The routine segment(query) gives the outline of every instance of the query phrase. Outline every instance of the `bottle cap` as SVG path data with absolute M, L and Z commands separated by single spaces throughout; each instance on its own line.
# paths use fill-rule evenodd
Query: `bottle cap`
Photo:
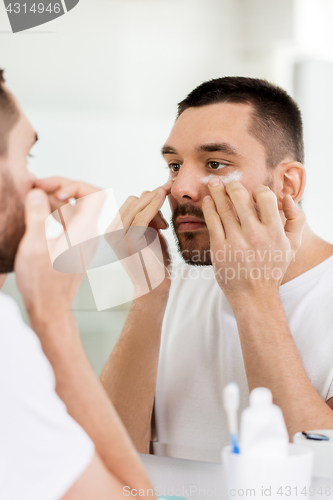
M 251 392 L 250 397 L 250 406 L 255 409 L 259 410 L 264 409 L 271 405 L 272 405 L 273 400 L 271 391 L 269 389 L 262 387 L 258 387 L 260 388 L 256 388 Z

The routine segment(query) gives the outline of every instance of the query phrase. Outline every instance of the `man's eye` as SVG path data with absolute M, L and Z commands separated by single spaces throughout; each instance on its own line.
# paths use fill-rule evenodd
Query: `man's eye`
M 222 168 L 230 166 L 221 162 L 211 161 L 212 162 L 208 162 L 208 166 L 213 169 L 216 170 L 222 169 Z
M 173 172 L 178 172 L 181 166 L 181 164 L 178 164 L 173 163 L 169 164 L 169 169 Z

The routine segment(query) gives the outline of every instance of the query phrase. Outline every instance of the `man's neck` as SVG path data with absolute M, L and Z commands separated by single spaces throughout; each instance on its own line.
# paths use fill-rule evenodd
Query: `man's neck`
M 285 274 L 282 283 L 283 284 L 293 279 L 316 266 L 328 258 L 333 255 L 333 245 L 323 240 L 312 231 L 306 223 L 303 233 L 301 246 L 296 253 L 295 259 L 291 261 Z

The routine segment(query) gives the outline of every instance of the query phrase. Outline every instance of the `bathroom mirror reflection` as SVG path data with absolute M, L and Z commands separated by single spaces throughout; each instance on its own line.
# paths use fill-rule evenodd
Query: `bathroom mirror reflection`
M 210 79 L 232 75 L 266 79 L 284 88 L 299 104 L 304 121 L 307 186 L 302 202 L 310 226 L 322 239 L 333 242 L 333 228 L 330 215 L 333 211 L 331 150 L 333 63 L 332 4 L 324 1 L 280 0 L 197 0 L 151 2 L 144 0 L 121 2 L 97 0 L 75 12 L 77 25 L 83 28 L 77 34 L 81 56 L 65 34 L 54 58 L 48 56 L 55 51 L 53 37 L 47 36 L 35 52 L 33 37 L 26 37 L 26 50 L 18 50 L 15 36 L 6 40 L 6 52 L 0 48 L 2 66 L 6 69 L 9 85 L 20 99 L 40 137 L 30 169 L 38 177 L 63 176 L 113 190 L 116 206 L 121 207 L 130 195 L 138 196 L 167 182 L 170 173 L 160 153 L 174 124 L 178 105 L 195 86 Z M 205 332 L 211 331 L 209 358 L 204 358 L 204 348 L 197 337 L 176 341 L 170 349 L 169 339 L 161 337 L 163 356 L 159 368 L 150 439 L 147 447 L 147 428 L 138 436 L 132 436 L 140 452 L 212 462 L 220 461 L 220 445 L 227 444 L 229 437 L 222 400 L 224 381 L 238 380 L 242 396 L 241 410 L 247 405 L 248 390 L 239 346 L 218 335 L 210 321 L 209 283 L 215 283 L 212 267 L 194 266 L 186 273 L 188 295 L 183 297 L 182 309 L 173 314 L 174 303 L 168 304 L 166 326 L 171 336 L 180 330 L 188 332 L 204 318 L 209 318 L 201 325 Z M 116 345 L 132 305 L 128 295 L 128 283 L 122 278 L 121 265 L 110 278 L 110 302 L 118 305 L 99 310 L 89 279 L 85 277 L 73 307 L 86 351 L 96 374 L 100 375 Z M 180 267 L 179 243 L 170 226 L 166 229 L 160 223 L 175 270 Z M 221 301 L 222 329 L 235 334 L 231 308 L 227 301 Z M 15 284 L 15 277 L 10 274 L 2 291 L 15 297 L 27 322 L 27 316 Z M 163 319 L 164 302 L 153 297 L 150 304 L 151 317 Z M 160 344 L 153 338 L 143 347 L 133 346 L 157 359 Z M 122 416 L 126 426 L 143 415 L 136 415 L 135 390 L 133 390 L 132 409 Z M 193 296 L 199 274 L 207 295 Z M 169 223 L 172 212 L 167 199 L 160 210 Z M 28 51 L 31 66 L 28 76 L 21 78 Z M 196 411 L 187 407 L 187 397 L 196 399 Z M 229 180 L 242 180 L 241 173 L 227 173 Z M 137 359 L 137 382 L 145 363 Z M 212 399 L 210 383 L 222 395 Z M 156 367 L 151 366 L 151 383 L 155 385 Z M 146 401 L 148 414 L 152 406 L 151 395 Z M 201 178 L 205 187 L 213 173 Z M 111 375 L 107 370 L 101 378 L 105 382 Z M 94 36 L 86 37 L 86 25 Z M 201 358 L 188 360 L 200 351 Z M 93 15 L 99 23 L 90 23 Z M 196 220 L 183 223 L 201 224 Z M 141 331 L 150 326 L 142 323 Z

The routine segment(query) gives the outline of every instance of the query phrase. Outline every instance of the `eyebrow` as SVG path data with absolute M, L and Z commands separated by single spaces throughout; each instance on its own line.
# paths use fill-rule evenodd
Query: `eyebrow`
M 196 151 L 200 153 L 203 152 L 221 152 L 233 156 L 242 156 L 232 145 L 226 142 L 221 143 L 210 143 L 201 145 L 196 148 Z M 163 156 L 169 154 L 178 154 L 176 150 L 171 146 L 165 144 L 162 148 L 161 152 Z
M 164 145 L 161 150 L 161 151 L 162 156 L 169 154 L 177 154 L 177 151 L 172 147 L 168 145 Z
M 231 144 L 224 142 L 222 143 L 214 143 L 204 144 L 196 148 L 197 152 L 222 152 L 229 155 L 236 156 L 241 156 Z

